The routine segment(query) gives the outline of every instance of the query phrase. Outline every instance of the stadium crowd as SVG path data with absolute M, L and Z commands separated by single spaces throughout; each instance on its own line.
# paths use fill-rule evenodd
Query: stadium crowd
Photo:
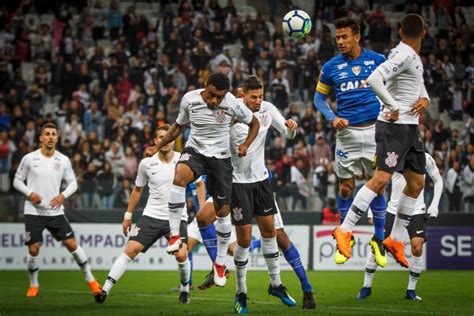
M 448 1 L 414 1 L 404 6 L 365 5 L 363 1 L 320 2 L 311 14 L 313 25 L 312 33 L 303 42 L 283 37 L 278 19 L 261 14 L 243 14 L 231 0 L 223 7 L 218 0 L 162 1 L 158 4 L 87 1 L 56 1 L 56 8 L 46 1 L 23 0 L 2 5 L 0 16 L 0 189 L 5 196 L 14 191 L 11 182 L 22 156 L 38 147 L 39 128 L 46 122 L 56 122 L 60 131 L 59 150 L 71 158 L 80 189 L 69 202 L 69 208 L 124 208 L 127 203 L 144 149 L 153 142 L 153 132 L 157 126 L 175 121 L 182 95 L 203 85 L 210 73 L 218 71 L 229 75 L 234 91 L 248 74 L 256 74 L 265 81 L 266 99 L 276 105 L 286 117 L 296 120 L 301 125 L 295 140 L 287 140 L 271 132 L 266 145 L 267 165 L 274 175 L 273 182 L 284 211 L 299 209 L 319 211 L 310 200 L 318 197 L 324 206 L 334 207 L 337 183 L 332 164 L 336 132 L 312 106 L 312 96 L 322 64 L 337 53 L 334 37 L 333 19 L 343 16 L 353 17 L 362 23 L 363 46 L 386 55 L 398 40 L 398 18 L 408 12 L 417 12 L 423 16 L 428 25 L 421 53 L 425 69 L 425 83 L 431 98 L 431 104 L 420 125 L 425 150 L 434 156 L 445 182 L 440 212 L 474 212 L 474 65 L 473 34 L 465 15 L 471 8 Z M 187 137 L 186 131 L 176 144 L 177 150 L 181 149 Z M 434 187 L 428 183 L 425 192 L 429 203 Z M 361 186 L 365 180 L 362 176 L 357 185 Z

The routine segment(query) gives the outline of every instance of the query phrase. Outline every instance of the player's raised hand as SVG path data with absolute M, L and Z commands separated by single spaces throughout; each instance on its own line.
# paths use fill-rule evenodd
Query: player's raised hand
M 124 235 L 127 237 L 130 230 L 131 229 L 132 221 L 127 219 L 124 219 L 122 224 L 123 230 Z
M 399 116 L 399 109 L 395 109 L 397 110 L 391 111 L 385 114 L 385 119 L 390 122 L 394 122 L 398 120 Z
M 42 197 L 38 194 L 34 192 L 33 192 L 29 195 L 28 200 L 34 204 L 40 204 L 42 200 Z
M 338 130 L 340 130 L 349 125 L 349 121 L 345 119 L 337 117 L 333 120 L 333 126 Z
M 419 98 L 414 104 L 412 109 L 411 111 L 413 115 L 418 116 L 419 116 L 426 112 L 426 110 L 429 104 L 429 100 L 426 98 Z
M 296 130 L 298 127 L 298 123 L 291 119 L 288 119 L 285 123 L 286 126 L 291 130 Z
M 248 149 L 247 145 L 243 144 L 240 144 L 238 148 L 239 156 L 240 157 L 246 156 Z
M 63 203 L 65 199 L 64 195 L 61 193 L 52 199 L 50 203 L 50 207 L 53 209 L 58 209 Z

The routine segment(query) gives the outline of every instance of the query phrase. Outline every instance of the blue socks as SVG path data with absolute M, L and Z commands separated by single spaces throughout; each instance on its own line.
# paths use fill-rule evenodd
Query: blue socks
M 300 281 L 302 288 L 303 292 L 312 292 L 312 287 L 307 277 L 304 267 L 303 267 L 299 253 L 293 243 L 291 243 L 291 246 L 286 250 L 283 253 L 286 260 L 292 267 Z
M 342 224 L 347 214 L 354 199 L 355 198 L 351 197 L 347 200 L 343 199 L 338 193 L 337 198 L 337 204 L 340 216 L 340 223 Z
M 254 249 L 258 249 L 261 248 L 261 239 L 253 239 L 251 243 L 249 249 L 250 252 L 254 250 Z
M 373 222 L 375 234 L 375 237 L 379 240 L 384 240 L 384 228 L 385 222 L 386 204 L 386 200 L 384 195 L 379 195 L 370 203 L 370 207 L 373 214 Z
M 205 227 L 199 228 L 202 238 L 204 247 L 205 247 L 208 254 L 212 262 L 215 262 L 217 255 L 217 237 L 216 230 L 214 224 L 211 224 Z

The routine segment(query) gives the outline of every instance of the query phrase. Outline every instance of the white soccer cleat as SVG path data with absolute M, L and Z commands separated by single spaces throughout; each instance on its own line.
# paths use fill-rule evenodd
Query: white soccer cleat
M 174 235 L 169 238 L 169 244 L 166 249 L 167 253 L 172 254 L 178 251 L 182 245 L 182 241 L 180 237 L 180 235 Z
M 227 278 L 226 277 L 226 272 L 225 274 L 226 269 L 225 265 L 219 265 L 215 263 L 213 265 L 214 278 L 214 282 L 216 286 L 223 287 L 226 285 Z

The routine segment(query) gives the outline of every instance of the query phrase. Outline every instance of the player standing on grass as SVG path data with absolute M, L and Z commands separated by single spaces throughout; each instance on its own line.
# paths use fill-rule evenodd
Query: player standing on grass
M 185 94 L 182 99 L 178 116 L 168 133 L 154 146 L 147 149 L 148 155 L 160 150 L 164 146 L 178 137 L 181 133 L 185 125 L 189 123 L 191 127 L 190 135 L 176 167 L 174 180 L 170 190 L 169 215 L 171 235 L 167 249 L 169 253 L 177 252 L 181 246 L 181 241 L 179 231 L 179 223 L 185 202 L 185 186 L 202 174 L 207 176 L 207 186 L 213 198 L 217 217 L 216 230 L 218 238 L 217 256 L 213 266 L 214 272 L 214 281 L 217 286 L 224 286 L 226 282 L 225 271 L 225 262 L 231 230 L 230 211 L 229 205 L 230 201 L 232 180 L 232 167 L 230 159 L 230 151 L 229 138 L 231 125 L 235 119 L 249 125 L 249 132 L 247 138 L 239 145 L 238 152 L 239 156 L 245 156 L 249 147 L 257 135 L 259 128 L 259 123 L 250 110 L 244 106 L 229 92 L 230 84 L 228 77 L 220 73 L 214 73 L 208 79 L 205 88 L 191 91 Z
M 268 289 L 268 293 L 279 298 L 285 305 L 293 306 L 297 303 L 287 292 L 286 288 L 282 284 L 280 276 L 280 261 L 274 219 L 277 210 L 269 180 L 269 174 L 265 164 L 264 156 L 265 140 L 269 128 L 273 126 L 279 131 L 286 134 L 290 138 L 294 138 L 298 123 L 290 119 L 286 121 L 273 104 L 263 101 L 263 83 L 255 76 L 251 76 L 245 80 L 243 88 L 244 95 L 243 102 L 254 114 L 260 123 L 259 131 L 255 140 L 248 149 L 247 156 L 241 158 L 237 146 L 248 135 L 249 129 L 246 125 L 238 122 L 231 127 L 231 144 L 233 173 L 231 206 L 232 222 L 236 228 L 237 244 L 234 251 L 234 257 L 236 280 L 236 292 L 234 308 L 235 313 L 242 314 L 248 313 L 247 306 L 247 286 L 246 282 L 247 266 L 249 258 L 249 250 L 252 239 L 252 218 L 255 217 L 261 236 L 262 253 L 266 261 L 271 283 Z
M 413 216 L 407 227 L 408 234 L 410 239 L 412 258 L 411 260 L 408 285 L 405 298 L 412 300 L 422 300 L 416 293 L 416 285 L 422 270 L 422 259 L 423 245 L 426 241 L 426 225 L 428 218 L 436 218 L 438 214 L 438 209 L 439 203 L 443 189 L 443 181 L 435 162 L 433 158 L 427 153 L 425 153 L 426 161 L 426 171 L 434 184 L 434 193 L 432 201 L 428 209 L 426 210 L 423 190 L 420 194 L 417 199 Z M 385 235 L 389 237 L 395 218 L 399 199 L 406 184 L 403 174 L 397 172 L 392 175 L 392 187 L 390 200 L 388 204 L 386 221 L 385 226 Z M 364 285 L 357 295 L 357 299 L 364 299 L 371 295 L 372 291 L 372 283 L 377 266 L 372 255 L 369 254 L 365 269 Z M 369 210 L 368 216 L 370 221 L 371 215 Z
M 26 297 L 36 297 L 39 293 L 38 273 L 39 275 L 38 256 L 43 239 L 42 234 L 45 227 L 59 242 L 59 239 L 72 255 L 84 274 L 89 287 L 94 295 L 100 292 L 100 286 L 92 274 L 87 256 L 82 248 L 78 245 L 72 229 L 64 213 L 64 201 L 77 191 L 77 182 L 69 158 L 55 149 L 58 141 L 58 133 L 55 124 L 47 123 L 41 128 L 40 137 L 41 148 L 23 157 L 16 173 L 13 186 L 27 197 L 24 208 L 25 220 L 26 242 L 28 249 L 27 265 L 30 279 L 30 284 Z M 64 191 L 60 192 L 62 179 L 66 181 L 67 185 Z
M 123 253 L 116 259 L 111 269 L 101 292 L 95 296 L 98 303 L 103 303 L 112 288 L 124 273 L 128 264 L 141 252 L 145 253 L 155 242 L 163 236 L 168 237 L 170 231 L 168 205 L 175 167 L 179 160 L 180 154 L 173 151 L 174 141 L 161 147 L 158 153 L 141 161 L 139 165 L 135 186 L 131 194 L 127 210 L 124 215 L 123 225 L 123 231 L 126 237 L 129 233 L 130 237 Z M 179 302 L 187 305 L 190 301 L 189 289 L 190 273 L 190 263 L 188 259 L 187 245 L 187 214 L 184 204 L 181 214 L 179 230 L 184 246 L 174 253 L 178 264 L 181 284 Z M 145 184 L 149 186 L 149 197 L 143 213 L 135 227 L 130 231 L 132 223 L 132 214 L 139 201 Z M 170 126 L 166 124 L 157 129 L 155 133 L 155 144 L 164 138 Z
M 418 116 L 424 113 L 430 101 L 423 80 L 423 67 L 419 54 L 421 43 L 425 33 L 423 18 L 416 14 L 408 14 L 402 19 L 399 33 L 402 41 L 391 51 L 388 60 L 379 66 L 366 81 L 384 105 L 376 124 L 376 164 L 377 168 L 373 177 L 359 190 L 343 223 L 334 230 L 333 234 L 337 243 L 338 250 L 347 258 L 351 258 L 351 240 L 353 228 L 375 197 L 383 193 L 385 187 L 389 184 L 394 172 L 402 172 L 406 181 L 406 185 L 400 197 L 392 230 L 390 236 L 385 239 L 383 243 L 386 248 L 403 267 L 409 266 L 404 254 L 404 246 L 402 242 L 403 232 L 406 226 L 410 223 L 416 204 L 417 199 L 424 186 L 424 174 L 426 170 L 426 161 L 418 126 Z
M 364 82 L 373 71 L 385 60 L 383 56 L 372 51 L 361 48 L 359 42 L 361 37 L 359 24 L 355 20 L 348 18 L 342 18 L 335 21 L 336 31 L 336 40 L 340 53 L 323 65 L 314 98 L 314 103 L 316 107 L 337 130 L 335 154 L 335 170 L 339 180 L 339 189 L 337 200 L 341 223 L 342 223 L 353 201 L 353 196 L 355 185 L 355 176 L 364 175 L 373 176 L 373 161 L 376 152 L 375 137 L 375 124 L 381 106 L 379 101 L 368 86 L 359 89 L 360 84 Z M 370 206 L 374 213 L 374 221 L 375 233 L 370 243 L 377 262 L 382 267 L 386 266 L 386 258 L 382 243 L 384 236 L 384 224 L 386 204 L 385 196 L 381 193 L 371 202 Z M 337 116 L 331 109 L 326 100 L 332 86 L 336 88 Z M 336 250 L 335 263 L 340 264 L 347 262 L 347 258 Z M 356 242 L 351 239 L 351 247 Z

